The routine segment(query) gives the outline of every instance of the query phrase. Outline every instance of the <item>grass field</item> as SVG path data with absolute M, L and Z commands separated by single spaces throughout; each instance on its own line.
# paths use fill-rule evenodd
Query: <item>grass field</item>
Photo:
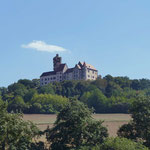
M 105 122 L 103 123 L 108 129 L 109 135 L 112 136 L 116 136 L 117 131 L 121 125 L 122 125 L 129 122 L 131 119 L 130 115 L 128 114 L 94 114 L 93 117 L 94 118 L 97 120 L 102 120 Z M 24 115 L 24 120 L 28 120 L 32 121 L 42 130 L 46 129 L 48 125 L 51 126 L 52 126 L 56 119 L 56 115 L 50 115 L 34 114 L 27 114 L 29 115 Z

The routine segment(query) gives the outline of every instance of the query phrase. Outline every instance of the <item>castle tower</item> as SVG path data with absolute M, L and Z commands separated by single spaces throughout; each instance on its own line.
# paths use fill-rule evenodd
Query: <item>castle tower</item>
M 56 71 L 58 67 L 59 67 L 62 62 L 62 58 L 58 56 L 60 55 L 57 54 L 56 55 L 53 59 L 53 67 L 54 71 Z

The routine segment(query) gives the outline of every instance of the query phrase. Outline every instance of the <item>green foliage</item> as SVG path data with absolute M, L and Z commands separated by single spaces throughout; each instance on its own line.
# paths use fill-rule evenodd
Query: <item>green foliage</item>
M 109 82 L 105 90 L 106 93 L 105 93 L 107 97 L 111 97 L 113 94 L 113 96 L 117 96 L 121 94 L 123 91 L 121 87 L 117 84 L 114 82 Z
M 30 109 L 32 110 L 31 113 L 39 113 L 37 112 L 46 113 L 55 113 L 59 111 L 68 103 L 68 99 L 64 97 L 56 95 L 46 94 L 34 94 L 34 95 L 31 100 L 30 103 L 32 105 Z
M 135 101 L 134 101 L 130 109 L 130 113 L 131 113 L 133 120 L 128 124 L 124 125 L 119 129 L 118 134 L 120 136 L 136 140 L 137 141 L 142 141 L 146 146 L 150 147 L 150 97 L 145 98 L 141 97 L 140 97 Z
M 7 88 L 3 87 L 1 87 L 0 90 L 0 96 L 4 97 L 3 96 L 7 93 Z
M 100 150 L 148 150 L 148 148 L 147 148 L 141 144 L 139 143 L 134 142 L 125 138 L 121 138 L 117 137 L 118 138 L 110 138 L 103 143 L 100 147 Z
M 107 86 L 107 80 L 105 79 L 100 79 L 102 78 L 98 79 L 92 82 L 92 84 L 96 86 L 96 88 L 100 89 L 104 94 L 105 92 L 105 90 Z
M 35 86 L 35 84 L 30 80 L 24 79 L 22 81 L 22 79 L 17 82 L 23 85 L 28 89 L 36 87 Z
M 2 97 L 0 95 L 0 106 L 3 102 Z
M 57 119 L 55 123 L 53 128 L 51 129 L 48 128 L 46 131 L 46 135 L 47 139 L 51 143 L 51 149 L 54 150 L 64 150 L 81 146 L 86 144 L 91 146 L 96 144 L 94 143 L 103 143 L 104 139 L 108 136 L 106 128 L 102 126 L 102 122 L 93 120 L 91 116 L 92 112 L 92 111 L 87 108 L 84 104 L 76 100 L 71 100 L 70 103 L 67 104 L 65 108 L 61 110 L 57 117 Z
M 26 103 L 31 101 L 32 97 L 36 94 L 37 94 L 37 90 L 35 89 L 29 89 L 27 93 L 25 94 L 24 98 L 24 102 L 26 102 Z
M 16 96 L 18 96 L 18 95 L 23 97 L 27 92 L 27 89 L 23 84 L 19 83 L 15 83 L 9 86 L 8 87 L 8 92 L 11 93 L 12 93 Z
M 34 85 L 34 88 L 36 88 L 40 87 L 40 79 L 33 79 L 32 81 Z
M 11 84 L 8 88 L 0 87 L 0 95 L 3 101 L 7 101 L 9 104 L 8 110 L 9 112 L 13 111 L 16 112 L 21 110 L 24 113 L 54 113 L 60 110 L 56 108 L 50 103 L 42 105 L 41 102 L 37 102 L 33 103 L 32 102 L 34 95 L 46 94 L 57 95 L 69 98 L 75 98 L 87 104 L 89 108 L 93 107 L 96 113 L 128 113 L 128 110 L 133 102 L 134 102 L 137 96 L 144 96 L 142 97 L 150 96 L 150 80 L 146 79 L 135 80 L 131 80 L 127 77 L 113 77 L 110 75 L 108 75 L 103 78 L 99 78 L 94 81 L 70 81 L 54 82 L 49 84 L 45 86 L 40 87 L 40 83 L 39 79 L 35 79 L 31 80 L 23 79 L 19 80 L 17 83 Z M 15 100 L 18 96 L 24 100 L 21 103 L 17 102 L 21 100 Z
M 108 138 L 103 144 L 94 146 L 93 147 L 85 146 L 81 147 L 77 149 L 73 149 L 76 150 L 149 150 L 148 148 L 139 143 L 134 142 L 130 140 L 129 139 L 116 137 L 117 138 Z
M 33 138 L 34 138 L 39 135 L 39 131 L 37 127 L 31 122 L 27 121 L 27 122 L 23 120 L 22 115 L 23 114 L 19 114 L 9 113 L 6 111 L 6 107 L 7 107 L 5 103 L 4 103 L 0 105 L 0 119 L 0 149 L 5 150 L 22 150 L 29 149 L 30 145 L 32 142 Z
M 38 91 L 38 93 L 43 94 L 53 94 L 54 95 L 55 94 L 52 84 L 48 84 L 48 85 L 40 87 Z
M 104 95 L 99 89 L 95 89 L 95 90 L 89 92 L 85 92 L 81 98 L 80 97 L 80 101 L 81 101 L 88 105 L 89 108 L 94 108 L 94 109 L 96 112 L 97 113 L 105 112 L 107 104 L 107 99 Z
M 16 96 L 13 101 L 10 101 L 8 105 L 8 111 L 19 112 L 23 112 L 23 111 L 26 107 L 26 103 L 25 105 L 23 98 L 20 96 Z

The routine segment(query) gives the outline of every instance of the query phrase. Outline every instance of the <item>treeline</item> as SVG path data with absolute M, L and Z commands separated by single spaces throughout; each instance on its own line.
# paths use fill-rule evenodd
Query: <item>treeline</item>
M 30 80 L 24 79 L 10 85 L 6 88 L 2 87 L 0 89 L 0 101 L 5 101 L 8 105 L 8 111 L 28 113 L 44 113 L 46 114 L 59 112 L 68 102 L 70 98 L 75 98 L 84 103 L 90 108 L 94 108 L 95 113 L 127 113 L 130 106 L 136 99 L 139 96 L 145 97 L 150 96 L 150 80 L 146 79 L 132 80 L 127 77 L 113 77 L 110 75 L 108 75 L 103 78 L 100 78 L 94 81 L 71 81 L 55 82 L 42 87 L 40 87 L 40 82 L 38 79 Z
M 103 125 L 103 121 L 93 119 L 92 114 L 94 112 L 81 102 L 75 99 L 71 99 L 58 114 L 55 122 L 52 127 L 47 127 L 47 130 L 41 131 L 37 128 L 35 124 L 29 121 L 24 121 L 22 114 L 14 113 L 8 113 L 6 109 L 7 108 L 7 104 L 3 102 L 0 103 L 0 149 L 3 150 L 149 150 L 150 146 L 150 110 L 150 97 L 144 98 L 139 97 L 139 99 L 135 100 L 129 109 L 132 119 L 128 124 L 124 124 L 117 132 L 117 137 L 109 137 L 107 128 Z M 41 137 L 46 138 L 41 142 L 39 138 Z

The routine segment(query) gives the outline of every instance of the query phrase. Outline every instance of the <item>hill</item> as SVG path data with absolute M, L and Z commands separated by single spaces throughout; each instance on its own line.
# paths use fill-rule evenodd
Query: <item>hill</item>
M 8 103 L 8 108 L 7 108 L 9 112 L 13 111 L 16 112 L 20 111 L 24 113 L 34 113 L 51 114 L 59 112 L 64 106 L 71 98 L 75 98 L 84 103 L 88 105 L 89 108 L 94 108 L 95 113 L 128 113 L 129 106 L 140 96 L 145 97 L 150 96 L 150 79 L 141 79 L 137 80 L 137 79 L 132 80 L 127 77 L 113 77 L 110 75 L 108 75 L 103 78 L 100 78 L 94 81 L 71 81 L 55 82 L 42 87 L 41 87 L 38 79 L 31 80 L 25 79 L 18 80 L 18 82 L 10 85 L 6 88 L 2 87 L 0 89 L 0 102 L 5 101 Z

